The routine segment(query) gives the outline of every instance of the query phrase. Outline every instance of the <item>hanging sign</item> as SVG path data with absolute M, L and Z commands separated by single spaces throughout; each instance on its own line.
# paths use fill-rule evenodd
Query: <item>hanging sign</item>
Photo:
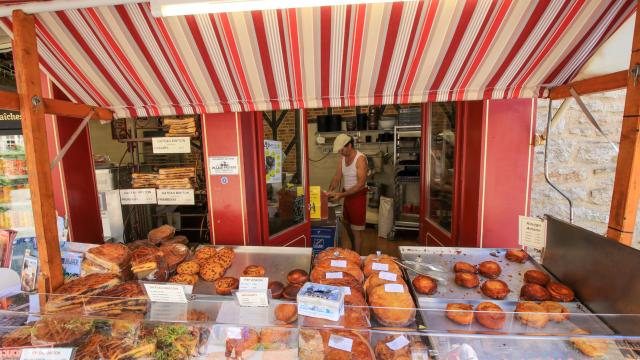
M 546 244 L 546 221 L 540 218 L 523 216 L 519 216 L 519 244 L 523 246 L 538 248 L 544 248 Z
M 146 188 L 144 189 L 120 189 L 120 200 L 122 205 L 128 205 L 151 204 L 157 204 L 156 193 L 156 188 Z
M 194 189 L 157 189 L 157 201 L 158 205 L 195 205 L 194 196 Z
M 211 156 L 207 159 L 210 161 L 208 162 L 210 175 L 239 175 L 238 156 Z
M 266 173 L 266 182 L 269 184 L 276 184 L 282 182 L 282 142 L 278 141 L 268 140 L 264 140 L 264 150 Z
M 156 154 L 184 153 L 191 153 L 190 141 L 190 137 L 153 137 L 152 140 L 153 153 Z

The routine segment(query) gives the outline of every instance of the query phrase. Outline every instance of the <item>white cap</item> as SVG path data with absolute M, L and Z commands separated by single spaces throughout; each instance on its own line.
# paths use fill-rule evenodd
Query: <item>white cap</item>
M 337 153 L 351 141 L 352 139 L 349 135 L 343 134 L 339 134 L 335 139 L 333 143 L 333 153 Z

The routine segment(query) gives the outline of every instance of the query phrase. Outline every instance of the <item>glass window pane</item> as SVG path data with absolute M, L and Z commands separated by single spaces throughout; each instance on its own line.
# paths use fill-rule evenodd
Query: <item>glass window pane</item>
M 434 103 L 430 106 L 431 110 L 429 125 L 429 159 L 428 204 L 427 216 L 431 220 L 450 233 L 452 226 L 452 214 L 453 198 L 455 151 L 455 102 Z
M 269 232 L 270 236 L 281 232 L 291 227 L 304 222 L 305 218 L 304 175 L 302 162 L 301 123 L 302 119 L 299 110 L 263 112 L 264 140 L 264 150 L 266 174 L 267 203 L 269 220 Z

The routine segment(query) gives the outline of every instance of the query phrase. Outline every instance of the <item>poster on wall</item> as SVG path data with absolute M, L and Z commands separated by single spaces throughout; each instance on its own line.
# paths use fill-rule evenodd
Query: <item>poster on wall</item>
M 268 140 L 264 140 L 264 150 L 266 173 L 266 180 L 267 184 L 273 184 L 282 182 L 282 142 L 278 141 Z

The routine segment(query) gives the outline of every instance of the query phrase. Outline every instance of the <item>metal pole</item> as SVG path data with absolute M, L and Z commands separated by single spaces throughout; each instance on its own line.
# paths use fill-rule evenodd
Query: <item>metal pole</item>
M 619 151 L 618 147 L 608 138 L 602 129 L 599 125 L 594 117 L 590 112 L 587 107 L 582 100 L 580 96 L 573 88 L 569 88 L 569 91 L 578 104 L 581 109 L 591 123 L 596 129 L 609 143 L 613 147 L 617 154 Z

